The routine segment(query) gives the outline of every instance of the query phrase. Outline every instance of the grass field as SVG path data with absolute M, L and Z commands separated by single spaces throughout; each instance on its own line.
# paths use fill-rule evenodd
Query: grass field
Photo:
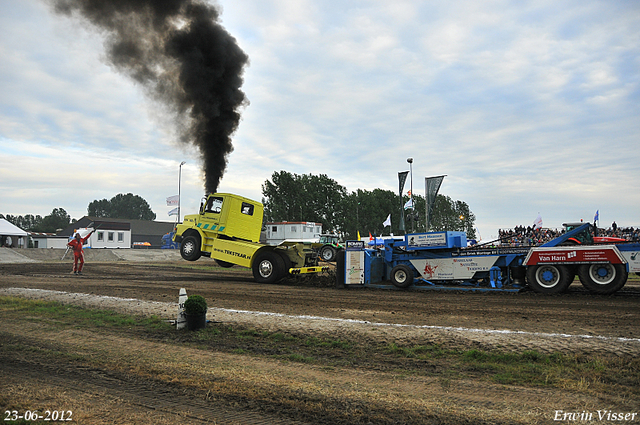
M 312 423 L 342 424 L 447 423 L 538 423 L 539 417 L 524 417 L 519 413 L 497 413 L 442 404 L 420 402 L 427 394 L 402 400 L 376 386 L 358 388 L 341 380 L 303 379 L 276 371 L 266 379 L 264 375 L 224 363 L 213 365 L 214 371 L 210 373 L 193 366 L 185 367 L 174 354 L 186 348 L 202 354 L 216 353 L 241 364 L 245 361 L 262 361 L 282 365 L 300 365 L 329 374 L 347 371 L 367 375 L 384 374 L 409 383 L 414 379 L 429 379 L 442 395 L 464 383 L 509 388 L 558 390 L 599 400 L 607 407 L 629 410 L 631 405 L 640 406 L 640 358 L 621 358 L 613 356 L 580 356 L 560 353 L 546 354 L 535 351 L 516 353 L 498 350 L 487 351 L 475 348 L 461 349 L 438 345 L 414 345 L 376 344 L 369 341 L 287 334 L 231 326 L 219 323 L 210 323 L 207 328 L 196 332 L 178 331 L 168 323 L 156 317 L 139 317 L 48 302 L 0 296 L 0 314 L 4 322 L 28 329 L 38 329 L 42 339 L 33 332 L 27 333 L 28 337 L 2 331 L 1 359 L 20 357 L 50 364 L 72 363 L 102 370 L 115 370 L 181 387 L 195 394 L 215 394 L 216 400 L 237 408 L 262 409 L 287 417 Z M 163 349 L 152 356 L 131 356 L 118 347 L 96 348 L 75 340 L 79 335 L 130 341 L 130 347 L 152 344 Z M 15 393 L 2 391 L 0 403 L 6 409 L 34 409 Z M 62 341 L 57 340 L 59 335 L 76 335 Z

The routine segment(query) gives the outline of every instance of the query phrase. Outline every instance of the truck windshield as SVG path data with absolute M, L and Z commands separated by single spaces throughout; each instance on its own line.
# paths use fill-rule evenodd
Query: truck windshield
M 207 203 L 205 207 L 205 212 L 208 213 L 220 213 L 222 208 L 223 202 L 223 198 L 219 197 L 209 197 L 207 201 Z

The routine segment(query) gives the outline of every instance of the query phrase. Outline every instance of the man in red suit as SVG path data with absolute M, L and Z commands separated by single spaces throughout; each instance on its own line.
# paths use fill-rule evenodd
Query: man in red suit
M 73 250 L 74 255 L 74 259 L 73 274 L 82 274 L 82 270 L 84 263 L 84 258 L 83 245 L 88 239 L 95 230 L 95 228 L 83 238 L 81 238 L 80 234 L 76 232 L 74 239 L 70 241 L 67 245 Z

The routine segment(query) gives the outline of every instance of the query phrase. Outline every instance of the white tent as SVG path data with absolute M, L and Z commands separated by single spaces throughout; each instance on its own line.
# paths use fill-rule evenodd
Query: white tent
M 21 229 L 4 219 L 0 219 L 0 241 L 2 244 L 2 246 L 21 247 L 25 247 L 28 234 L 27 232 Z

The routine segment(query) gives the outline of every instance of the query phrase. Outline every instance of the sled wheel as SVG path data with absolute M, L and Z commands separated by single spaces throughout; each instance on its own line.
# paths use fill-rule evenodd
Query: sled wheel
M 571 283 L 573 275 L 568 272 L 567 268 L 563 266 L 549 265 L 544 265 L 527 267 L 527 283 L 535 292 L 549 294 L 555 294 L 565 292 Z
M 401 264 L 394 267 L 391 272 L 391 281 L 393 285 L 399 288 L 406 288 L 412 285 L 414 278 L 414 274 L 411 268 L 405 264 Z
M 602 263 L 604 264 L 589 264 L 581 265 L 578 269 L 578 274 L 581 284 L 592 293 L 601 294 L 611 294 L 622 288 L 626 283 L 628 277 L 625 266 L 621 264 Z

